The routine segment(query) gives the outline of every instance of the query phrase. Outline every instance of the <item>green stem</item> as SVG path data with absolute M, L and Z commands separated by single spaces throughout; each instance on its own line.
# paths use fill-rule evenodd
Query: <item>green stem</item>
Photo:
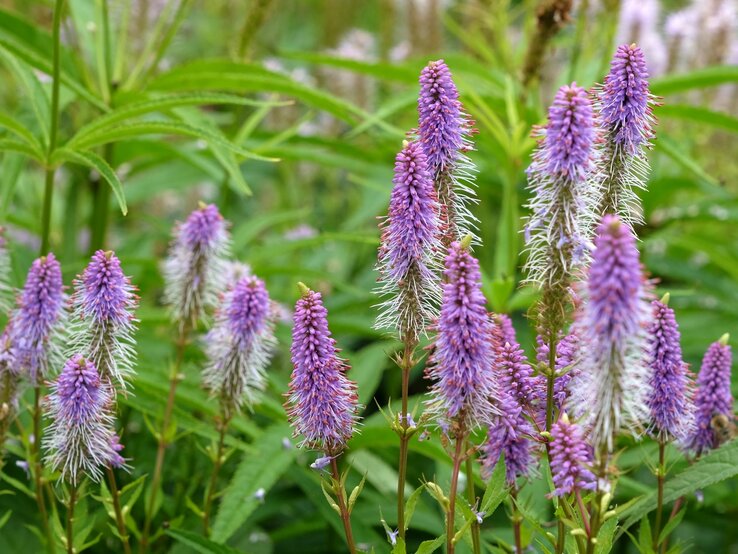
M 550 330 L 548 367 L 546 398 L 546 431 L 550 432 L 553 423 L 554 409 L 554 388 L 556 373 L 557 347 L 557 342 L 556 338 L 557 334 L 557 330 Z
M 219 439 L 212 473 L 207 487 L 203 511 L 203 524 L 205 536 L 209 536 L 210 532 L 210 516 L 212 505 L 215 495 L 218 475 L 222 466 L 226 434 L 230 418 L 226 413 L 226 408 L 221 409 L 221 418 L 219 426 Z
M 53 46 L 52 55 L 52 90 L 51 117 L 49 139 L 46 160 L 46 167 L 44 197 L 43 203 L 40 256 L 44 256 L 48 252 L 50 243 L 50 228 L 55 170 L 52 163 L 52 157 L 55 151 L 58 133 L 59 119 L 60 73 L 60 29 L 64 0 L 56 0 L 53 16 L 52 37 Z
M 467 437 L 461 431 L 456 437 L 455 451 L 453 457 L 453 466 L 450 489 L 448 510 L 446 518 L 446 534 L 447 554 L 454 554 L 455 550 L 454 536 L 455 534 L 455 508 L 458 485 L 458 478 L 462 461 L 463 447 Z
M 665 478 L 666 469 L 665 464 L 665 443 L 659 439 L 659 463 L 656 471 L 657 481 L 657 504 L 654 529 L 653 530 L 653 539 L 652 546 L 654 552 L 658 552 L 659 538 L 661 531 L 663 511 L 663 502 Z
M 180 371 L 183 359 L 188 333 L 188 326 L 182 326 L 176 345 L 176 359 L 170 375 L 170 386 L 161 429 L 157 437 L 158 445 L 154 471 L 151 483 L 151 493 L 147 504 L 143 530 L 139 546 L 139 552 L 146 552 L 149 542 L 152 520 L 162 474 L 166 447 L 168 446 L 167 436 L 171 420 L 174 405 L 176 389 L 180 379 Z
M 558 525 L 558 531 L 559 533 L 556 554 L 561 554 L 564 552 L 565 542 L 565 524 L 559 518 Z M 565 514 L 570 521 L 575 521 L 574 513 L 565 498 L 560 497 L 559 502 Z M 578 550 L 580 553 L 584 554 L 586 550 L 585 538 L 580 535 L 576 535 L 576 539 Z M 583 513 L 581 517 L 585 517 Z
M 606 478 L 607 471 L 608 451 L 606 446 L 603 446 L 600 451 L 600 456 L 599 465 L 597 469 L 596 475 L 598 479 L 598 488 L 591 506 L 590 527 L 590 532 L 588 538 L 586 554 L 594 554 L 596 545 L 591 539 L 598 536 L 602 521 L 601 506 L 604 495 L 599 486 Z
M 47 548 L 50 553 L 55 552 L 55 544 L 49 523 L 49 519 L 44 496 L 43 476 L 42 478 L 43 467 L 40 452 L 41 424 L 41 385 L 37 383 L 34 388 L 33 430 L 33 441 L 31 445 L 33 464 L 33 474 L 35 485 L 35 494 L 37 505 L 42 522 L 42 526 L 46 541 Z
M 514 533 L 515 550 L 515 554 L 522 554 L 523 552 L 521 525 L 521 517 L 518 509 L 517 490 L 516 486 L 514 484 L 510 492 L 512 507 L 512 521 Z
M 470 507 L 474 508 L 477 501 L 474 484 L 473 461 L 472 456 L 468 456 L 465 463 L 467 479 L 467 486 L 466 490 L 467 494 L 467 499 L 469 503 Z M 481 548 L 480 525 L 477 520 L 474 520 L 471 525 L 471 529 L 473 552 L 475 554 L 481 554 Z
M 66 549 L 68 554 L 75 554 L 74 545 L 74 537 L 73 533 L 74 519 L 74 513 L 77 497 L 77 486 L 73 484 L 70 491 L 70 496 L 67 507 L 66 526 Z
M 118 489 L 113 469 L 109 465 L 106 469 L 107 473 L 110 490 L 112 498 L 117 528 L 124 550 L 124 554 L 131 554 L 128 534 L 125 523 L 125 519 L 120 504 L 120 492 Z
M 588 13 L 589 9 L 589 0 L 581 0 L 578 9 L 578 15 L 575 33 L 575 37 L 573 42 L 568 81 L 570 82 L 575 80 L 576 76 L 576 72 L 582 48 L 582 44 L 587 26 Z
M 400 448 L 397 493 L 397 510 L 398 530 L 400 538 L 404 541 L 406 532 L 405 513 L 404 509 L 405 505 L 404 493 L 405 489 L 408 453 L 408 444 L 411 436 L 408 432 L 408 408 L 409 382 L 410 372 L 413 366 L 413 356 L 417 341 L 406 338 L 404 339 L 405 346 L 403 356 L 401 361 L 402 381 L 402 388 L 401 392 L 402 402 L 402 407 L 399 415 L 400 419 Z
M 353 535 L 350 520 L 350 513 L 347 507 L 345 495 L 345 492 L 342 485 L 337 463 L 337 456 L 331 458 L 331 466 L 332 474 L 336 487 L 335 492 L 344 529 L 348 548 L 351 554 L 356 554 L 356 547 L 354 543 Z

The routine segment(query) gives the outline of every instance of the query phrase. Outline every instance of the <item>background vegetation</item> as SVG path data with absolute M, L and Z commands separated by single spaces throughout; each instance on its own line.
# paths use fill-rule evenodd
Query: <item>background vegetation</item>
M 115 249 L 142 296 L 135 393 L 122 400 L 123 441 L 134 471 L 121 477 L 134 535 L 141 524 L 146 491 L 142 478 L 151 471 L 157 444 L 151 433 L 161 415 L 173 353 L 174 331 L 161 304 L 160 264 L 173 226 L 201 201 L 215 202 L 233 224 L 234 254 L 266 281 L 272 296 L 285 306 L 279 329 L 280 350 L 271 368 L 268 398 L 251 413 L 234 419 L 212 539 L 246 552 L 343 552 L 340 522 L 325 501 L 310 454 L 282 445 L 290 433 L 281 404 L 289 376 L 289 313 L 300 279 L 325 294 L 332 329 L 351 364 L 365 410 L 362 431 L 350 444 L 351 486 L 367 472 L 367 484 L 354 513 L 357 541 L 388 551 L 380 517 L 393 526 L 397 439 L 377 410 L 399 396 L 399 372 L 389 358 L 398 345 L 373 329 L 377 217 L 385 213 L 390 191 L 393 156 L 416 120 L 417 76 L 429 59 L 445 58 L 479 131 L 471 158 L 479 168 L 477 217 L 484 246 L 478 249 L 491 310 L 511 313 L 526 346 L 531 344 L 526 311 L 535 299 L 532 291 L 519 285 L 520 217 L 526 197 L 524 170 L 532 147 L 531 128 L 541 122 L 556 87 L 573 80 L 587 87 L 603 78 L 617 41 L 638 39 L 647 56 L 654 51 L 615 0 L 584 2 L 585 9 L 573 10 L 545 46 L 543 61 L 526 74 L 531 45 L 542 40 L 536 18 L 537 0 L 411 1 L 271 0 L 67 0 L 63 11 L 59 134 L 50 139 L 53 4 L 47 1 L 0 1 L 0 151 L 0 219 L 12 244 L 14 284 L 20 286 L 39 246 L 46 168 L 54 166 L 51 247 L 61 260 L 66 284 L 82 270 L 91 251 L 102 246 Z M 645 264 L 672 299 L 681 327 L 685 356 L 695 370 L 706 346 L 725 332 L 738 333 L 738 170 L 737 66 L 729 64 L 730 44 L 738 41 L 734 26 L 713 57 L 688 61 L 661 27 L 666 15 L 684 3 L 666 2 L 653 30 L 666 59 L 653 80 L 652 92 L 663 97 L 647 192 L 642 193 L 646 224 L 639 232 Z M 218 409 L 199 386 L 202 355 L 196 341 L 189 347 L 176 405 L 177 440 L 168 452 L 155 549 L 182 553 L 204 548 L 185 534 L 199 528 L 198 507 L 212 466 L 202 450 L 218 437 L 213 421 Z M 732 480 L 707 488 L 698 500 L 694 496 L 676 537 L 691 544 L 696 552 L 733 552 L 738 546 L 738 484 Z M 38 552 L 35 505 L 21 461 L 27 458 L 28 435 L 11 439 L 0 491 L 0 552 Z M 620 503 L 653 487 L 654 444 L 644 443 L 621 460 Z M 408 483 L 414 488 L 424 477 L 447 483 L 450 461 L 437 442 L 412 442 Z M 88 511 L 90 552 L 108 552 L 119 547 L 92 486 L 79 511 Z M 431 496 L 421 495 L 412 521 L 411 546 L 441 533 L 444 519 Z M 530 522 L 550 520 L 543 481 L 534 480 L 523 490 L 527 538 L 538 532 Z M 503 507 L 482 528 L 486 543 L 508 544 L 513 535 Z M 412 406 L 427 388 L 419 367 L 412 379 Z M 624 536 L 615 548 L 626 553 L 631 542 Z M 28 430 L 30 421 L 24 411 L 19 420 Z

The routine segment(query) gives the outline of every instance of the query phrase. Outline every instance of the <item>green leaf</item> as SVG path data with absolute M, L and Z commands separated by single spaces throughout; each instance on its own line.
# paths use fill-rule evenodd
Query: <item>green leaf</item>
M 649 519 L 646 514 L 641 520 L 639 526 L 638 547 L 640 554 L 653 554 L 653 550 L 651 546 L 652 536 L 652 532 Z
M 212 539 L 217 542 L 224 542 L 234 534 L 259 505 L 259 500 L 253 496 L 260 487 L 267 492 L 289 468 L 297 453 L 297 448 L 285 448 L 282 443 L 284 437 L 291 436 L 290 428 L 284 424 L 277 424 L 270 427 L 260 436 L 255 439 L 253 452 L 244 455 L 231 481 L 223 494 L 222 501 L 213 525 Z
M 4 127 L 20 138 L 26 141 L 29 145 L 38 151 L 36 157 L 38 158 L 42 157 L 41 150 L 41 145 L 36 137 L 29 131 L 27 129 L 25 125 L 6 114 L 0 113 L 0 127 Z
M 0 139 L 0 151 L 6 151 L 19 153 L 42 162 L 42 158 L 35 149 L 23 142 L 11 139 Z
M 667 481 L 664 491 L 664 504 L 670 503 L 681 497 L 708 486 L 732 477 L 738 474 L 738 441 L 732 441 L 712 451 L 691 466 Z M 655 490 L 644 496 L 621 513 L 621 517 L 624 521 L 618 535 L 619 536 L 632 525 L 657 507 L 657 494 Z
M 733 132 L 738 134 L 738 118 L 726 113 L 714 111 L 704 107 L 688 105 L 674 104 L 666 104 L 658 108 L 658 114 L 660 118 L 671 118 L 689 120 L 708 125 Z
M 115 196 L 123 215 L 127 215 L 127 207 L 122 185 L 115 172 L 105 160 L 93 152 L 74 150 L 67 148 L 59 148 L 55 153 L 55 157 L 68 160 L 97 170 L 105 181 L 109 184 Z
M 490 516 L 504 499 L 507 494 L 507 489 L 505 477 L 505 464 L 504 457 L 501 457 L 496 465 L 488 484 L 482 499 L 480 511 L 485 512 L 485 517 Z
M 685 515 L 687 510 L 686 504 L 674 517 L 670 519 L 661 531 L 659 535 L 659 544 L 662 544 L 666 539 L 676 528 L 681 522 Z
M 391 81 L 400 82 L 411 85 L 415 85 L 418 78 L 418 71 L 414 67 L 380 62 L 369 62 L 346 58 L 322 53 L 292 51 L 294 52 L 282 52 L 280 56 L 290 59 L 300 60 L 315 64 L 334 67 L 378 78 L 384 81 Z
M 435 551 L 445 543 L 446 539 L 446 535 L 444 534 L 435 539 L 431 540 L 424 541 L 420 544 L 416 554 L 430 554 Z
M 236 554 L 240 551 L 238 551 L 226 545 L 220 544 L 212 541 L 199 534 L 181 529 L 169 529 L 165 532 L 180 543 L 189 547 L 196 552 L 203 554 Z
M 424 489 L 424 486 L 421 485 L 414 490 L 411 494 L 406 502 L 405 507 L 405 526 L 406 530 L 408 529 L 416 508 L 420 496 Z
M 617 529 L 617 518 L 614 517 L 609 519 L 601 526 L 597 536 L 598 543 L 595 549 L 595 554 L 606 554 L 611 552 L 614 540 L 615 533 Z
M 671 138 L 661 135 L 655 144 L 655 148 L 669 157 L 678 165 L 684 169 L 692 173 L 699 178 L 698 184 L 703 188 L 704 192 L 708 194 L 713 194 L 724 195 L 724 192 L 720 186 L 719 182 L 705 171 L 700 165 L 678 146 Z
M 720 85 L 725 83 L 738 82 L 738 65 L 730 65 L 728 66 L 720 66 L 710 67 L 693 71 L 688 73 L 669 75 L 656 79 L 651 82 L 651 91 L 657 95 L 664 95 L 677 93 L 696 88 L 701 88 Z

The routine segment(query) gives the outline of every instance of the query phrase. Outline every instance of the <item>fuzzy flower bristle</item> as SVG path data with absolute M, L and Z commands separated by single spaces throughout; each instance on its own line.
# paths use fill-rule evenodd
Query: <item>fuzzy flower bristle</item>
M 526 266 L 529 280 L 540 285 L 556 285 L 562 283 L 566 287 L 571 280 L 573 273 L 587 262 L 593 215 L 597 202 L 595 190 L 588 182 L 588 177 L 595 168 L 594 159 L 595 130 L 593 110 L 587 91 L 573 83 L 559 89 L 548 113 L 548 125 L 539 132 L 542 136 L 527 173 L 532 197 L 527 207 L 532 211 L 525 225 L 525 236 L 528 259 Z
M 136 356 L 134 336 L 137 322 L 134 313 L 138 306 L 138 298 L 129 278 L 123 273 L 120 261 L 114 252 L 98 250 L 92 257 L 83 274 L 75 280 L 72 298 L 73 313 L 71 343 L 68 349 L 68 355 L 78 352 L 83 353 L 96 367 L 105 382 L 119 386 L 124 390 L 133 375 Z
M 653 319 L 648 331 L 649 339 L 649 353 L 648 360 L 651 373 L 649 381 L 649 393 L 647 401 L 650 412 L 650 432 L 662 442 L 671 439 L 683 440 L 691 430 L 694 415 L 687 366 L 682 357 L 680 342 L 680 334 L 673 310 L 661 301 L 652 301 Z
M 572 404 L 583 419 L 582 424 L 590 429 L 590 436 L 595 446 L 606 445 L 611 451 L 615 435 L 621 430 L 637 431 L 648 418 L 647 396 L 649 371 L 646 361 L 647 336 L 646 331 L 652 314 L 647 299 L 649 287 L 642 273 L 635 238 L 629 226 L 614 216 L 607 215 L 599 226 L 595 250 L 586 285 L 587 299 L 575 322 L 575 330 L 582 343 L 579 373 L 572 382 Z
M 703 358 L 701 367 L 697 379 L 697 389 L 694 396 L 695 416 L 695 427 L 688 441 L 689 448 L 699 454 L 719 446 L 721 442 L 720 438 L 716 432 L 716 418 L 725 418 L 729 426 L 735 419 L 733 408 L 733 399 L 731 391 L 731 376 L 732 354 L 731 348 L 727 343 L 727 336 L 722 339 L 711 344 Z
M 62 357 L 61 344 L 65 321 L 63 286 L 61 268 L 53 254 L 49 254 L 34 261 L 28 273 L 25 285 L 18 301 L 18 306 L 12 315 L 12 322 L 10 334 L 10 340 L 15 351 L 15 362 L 20 371 L 27 371 L 32 383 L 36 383 L 48 377 L 51 369 L 61 364 Z
M 472 124 L 459 99 L 459 94 L 449 69 L 443 60 L 430 61 L 420 74 L 420 92 L 418 100 L 419 123 L 418 128 L 418 139 L 427 157 L 429 170 L 435 183 L 441 210 L 442 237 L 445 246 L 469 234 L 475 227 L 476 220 L 469 210 L 469 204 L 476 201 L 473 188 L 475 168 L 465 153 L 473 149 L 471 140 Z
M 230 247 L 230 238 L 225 221 L 214 204 L 202 205 L 191 213 L 185 222 L 175 227 L 174 235 L 164 267 L 165 290 L 164 299 L 166 304 L 170 306 L 172 317 L 182 328 L 186 325 L 195 326 L 206 310 L 214 308 L 217 303 L 218 295 L 225 287 L 228 274 L 226 260 Z
M 439 207 L 431 176 L 428 170 L 426 157 L 418 142 L 408 142 L 396 157 L 392 192 L 387 218 L 382 224 L 382 239 L 378 257 L 381 285 L 378 294 L 389 298 L 380 305 L 381 312 L 377 320 L 376 327 L 397 329 L 401 338 L 416 340 L 437 315 L 441 294 L 438 272 L 441 247 L 438 237 L 439 227 Z
M 555 488 L 551 495 L 558 496 L 564 496 L 577 490 L 594 490 L 596 486 L 596 478 L 590 469 L 593 463 L 593 455 L 591 447 L 585 442 L 581 430 L 577 425 L 570 423 L 565 414 L 551 428 L 550 454 L 551 460 L 550 464 L 553 482 Z
M 303 287 L 303 294 L 295 305 L 291 352 L 293 368 L 286 406 L 288 415 L 296 436 L 300 434 L 303 438 L 301 446 L 323 451 L 330 456 L 340 454 L 354 433 L 358 418 L 358 398 L 355 383 L 347 379 L 345 374 L 349 368 L 345 361 L 338 356 L 338 351 L 328 327 L 327 311 L 323 305 L 321 294 Z
M 429 408 L 440 425 L 450 421 L 456 422 L 467 431 L 476 426 L 491 423 L 493 405 L 491 401 L 497 398 L 497 392 L 492 374 L 489 370 L 493 361 L 492 336 L 493 324 L 485 308 L 486 301 L 481 291 L 481 277 L 478 262 L 462 244 L 455 242 L 450 247 L 445 264 L 442 307 L 427 376 L 434 381 L 431 391 L 432 397 L 428 402 Z
M 47 411 L 52 423 L 42 439 L 47 453 L 47 459 L 53 469 L 61 471 L 63 478 L 73 484 L 77 485 L 84 474 L 98 482 L 102 474 L 102 468 L 118 463 L 119 451 L 115 445 L 119 443 L 112 428 L 113 418 L 109 410 L 112 400 L 110 388 L 103 383 L 97 370 L 93 363 L 79 355 L 75 355 L 67 361 L 59 376 L 51 386 L 51 393 L 47 400 Z
M 221 307 L 216 313 L 214 326 L 205 339 L 208 362 L 203 373 L 203 382 L 212 395 L 219 398 L 228 417 L 239 411 L 244 403 L 250 406 L 256 402 L 266 385 L 266 368 L 272 356 L 276 342 L 274 335 L 274 315 L 268 292 L 263 281 L 253 276 L 242 277 L 229 291 L 223 295 Z
M 654 136 L 653 127 L 655 120 L 653 114 L 655 98 L 650 92 L 645 57 L 642 50 L 634 44 L 619 46 L 611 64 L 611 69 L 603 85 L 595 91 L 596 105 L 603 137 L 598 158 L 598 171 L 593 178 L 592 185 L 598 187 L 601 196 L 599 214 L 616 214 L 629 224 L 642 223 L 642 215 L 637 190 L 645 188 L 650 169 L 645 152 Z

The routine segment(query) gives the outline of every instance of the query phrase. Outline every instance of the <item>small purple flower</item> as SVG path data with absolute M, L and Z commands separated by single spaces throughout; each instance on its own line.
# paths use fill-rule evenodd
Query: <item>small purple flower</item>
M 631 154 L 635 154 L 640 146 L 647 143 L 653 136 L 652 96 L 649 89 L 648 72 L 643 51 L 635 44 L 619 46 L 611 64 L 611 71 L 606 77 L 599 99 L 601 103 L 601 123 L 614 142 L 624 148 Z
M 206 338 L 206 353 L 208 361 L 203 374 L 204 385 L 213 395 L 219 398 L 229 416 L 239 411 L 245 401 L 249 406 L 257 401 L 266 384 L 266 368 L 271 359 L 276 343 L 271 301 L 263 281 L 253 276 L 247 276 L 238 281 L 235 286 L 223 295 L 221 308 L 216 312 L 215 325 Z
M 187 325 L 195 326 L 206 310 L 216 306 L 219 294 L 225 287 L 228 274 L 226 260 L 229 249 L 230 239 L 226 222 L 219 213 L 216 206 L 201 204 L 199 208 L 190 214 L 185 222 L 175 227 L 174 236 L 164 268 L 165 289 L 164 300 L 171 307 L 173 319 L 182 326 Z
M 135 342 L 133 338 L 137 322 L 134 313 L 138 305 L 138 298 L 129 278 L 122 271 L 120 261 L 112 251 L 97 250 L 83 274 L 74 281 L 74 292 L 71 299 L 73 308 L 72 339 L 68 349 L 69 354 L 81 352 L 96 366 L 103 379 L 110 383 L 114 383 L 125 389 L 127 383 L 134 374 L 135 353 Z
M 520 345 L 516 342 L 508 342 L 494 350 L 494 360 L 492 367 L 500 390 L 511 394 L 523 409 L 530 409 L 536 398 L 536 388 L 532 369 Z
M 17 367 L 23 371 L 27 371 L 32 383 L 37 383 L 47 377 L 50 371 L 62 358 L 60 346 L 65 317 L 63 288 L 61 268 L 53 254 L 49 254 L 34 261 L 28 273 L 27 279 L 12 318 L 10 340 L 13 345 Z
M 321 295 L 302 285 L 303 293 L 295 307 L 291 352 L 293 368 L 287 402 L 287 413 L 296 435 L 303 435 L 301 446 L 325 451 L 327 456 L 334 457 L 342 451 L 353 434 L 357 423 L 358 401 L 355 383 L 347 379 L 345 373 L 349 368 L 345 361 L 339 358 L 337 348 L 328 328 L 327 311 L 323 305 Z
M 310 466 L 312 469 L 319 470 L 323 469 L 328 466 L 333 458 L 332 456 L 321 456 L 314 461 Z
M 491 401 L 497 397 L 493 375 L 489 370 L 493 360 L 492 337 L 493 325 L 485 307 L 486 302 L 481 290 L 481 278 L 478 261 L 471 255 L 466 246 L 459 243 L 451 243 L 446 261 L 444 274 L 445 278 L 443 300 L 433 351 L 429 364 L 428 377 L 434 381 L 432 388 L 432 398 L 429 402 L 430 409 L 439 422 L 456 421 L 467 431 L 476 426 L 490 422 L 492 406 Z
M 120 439 L 118 433 L 112 433 L 110 440 L 110 446 L 111 450 L 110 454 L 109 463 L 112 468 L 120 469 L 121 468 L 126 468 L 126 459 L 119 453 L 123 451 L 124 446 L 120 443 Z
M 530 281 L 543 285 L 563 283 L 567 287 L 574 272 L 588 261 L 591 222 L 596 205 L 595 190 L 586 180 L 595 167 L 594 158 L 595 130 L 592 105 L 586 91 L 573 83 L 559 89 L 548 113 L 548 125 L 540 131 L 542 137 L 527 173 L 532 196 L 528 206 L 532 212 L 527 221 L 525 229 L 526 246 L 529 253 L 526 268 Z
M 697 390 L 694 397 L 695 413 L 695 427 L 688 441 L 689 448 L 699 454 L 717 447 L 720 443 L 713 427 L 714 418 L 721 416 L 727 418 L 729 423 L 733 422 L 735 418 L 733 411 L 733 398 L 731 392 L 731 376 L 732 354 L 731 347 L 727 344 L 729 336 L 725 335 L 718 341 L 711 344 L 704 357 L 697 380 Z
M 442 59 L 430 62 L 421 72 L 420 81 L 421 88 L 418 100 L 418 111 L 419 117 L 418 134 L 420 143 L 427 157 L 429 170 L 435 182 L 439 200 L 442 207 L 441 216 L 445 245 L 466 236 L 474 225 L 475 218 L 470 213 L 468 204 L 474 201 L 473 184 L 474 166 L 465 153 L 474 148 L 469 137 L 472 132 L 471 122 L 459 99 L 459 94 L 448 67 Z
M 553 496 L 564 496 L 578 490 L 594 490 L 596 486 L 596 478 L 589 468 L 593 465 L 593 455 L 591 447 L 584 441 L 581 430 L 577 425 L 569 423 L 568 419 L 565 414 L 551 427 L 551 440 L 550 444 L 551 470 L 554 487 Z
M 388 529 L 387 533 L 391 546 L 395 546 L 397 542 L 397 538 L 399 534 L 399 530 L 389 531 Z
M 377 328 L 397 328 L 401 337 L 416 340 L 426 327 L 437 315 L 437 307 L 440 302 L 440 281 L 437 274 L 439 253 L 442 248 L 438 239 L 439 226 L 438 215 L 439 207 L 431 176 L 427 168 L 426 156 L 417 142 L 406 142 L 395 163 L 394 185 L 389 206 L 387 219 L 382 223 L 382 239 L 378 259 L 381 284 L 379 294 L 391 297 L 381 304 L 381 313 L 377 320 Z
M 54 470 L 59 470 L 66 480 L 76 485 L 84 473 L 97 482 L 101 478 L 101 467 L 116 466 L 120 456 L 117 449 L 119 443 L 112 428 L 113 420 L 109 410 L 112 398 L 109 386 L 105 385 L 93 363 L 76 354 L 67 361 L 58 378 L 51 386 L 51 392 L 47 401 L 47 414 L 53 421 L 42 441 L 47 452 L 47 458 Z
M 610 450 L 613 446 L 614 436 L 623 428 L 633 431 L 647 421 L 648 415 L 647 397 L 649 372 L 646 361 L 646 331 L 651 318 L 651 311 L 646 298 L 650 291 L 642 273 L 635 238 L 630 227 L 614 216 L 604 216 L 599 228 L 595 251 L 586 286 L 587 299 L 575 322 L 575 330 L 582 342 L 582 356 L 578 368 L 580 372 L 572 382 L 572 405 L 583 418 L 583 425 L 591 429 L 590 436 L 595 447 L 605 443 Z
M 671 438 L 683 440 L 691 430 L 693 423 L 693 405 L 690 400 L 690 386 L 687 366 L 682 357 L 680 342 L 680 335 L 674 312 L 664 301 L 652 301 L 654 317 L 649 329 L 649 356 L 648 360 L 651 373 L 649 381 L 650 388 L 647 400 L 651 419 L 650 432 L 663 442 Z

